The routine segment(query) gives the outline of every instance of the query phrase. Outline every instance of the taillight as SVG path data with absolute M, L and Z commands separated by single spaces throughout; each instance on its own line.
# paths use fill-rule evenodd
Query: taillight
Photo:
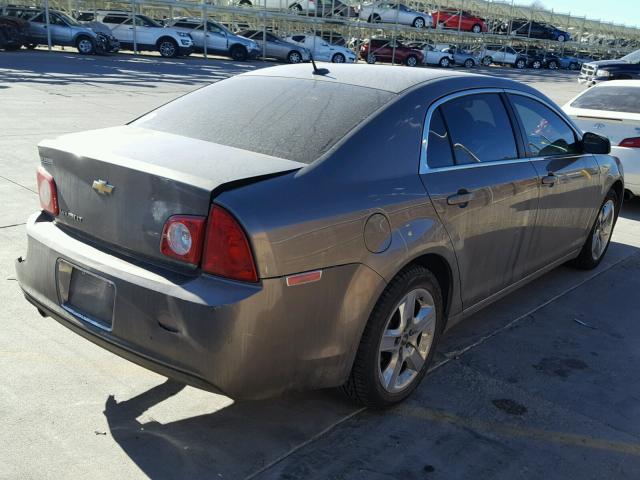
M 640 137 L 630 137 L 632 138 L 627 138 L 621 141 L 619 145 L 619 146 L 624 147 L 636 148 L 640 148 Z
M 212 205 L 209 215 L 202 264 L 203 271 L 216 275 L 236 280 L 251 282 L 257 282 L 258 278 L 253 257 L 247 236 L 240 225 L 231 214 L 218 205 Z
M 174 215 L 169 218 L 165 224 L 163 230 L 161 244 L 161 252 L 165 255 L 191 264 L 196 265 L 200 262 L 204 238 L 206 218 L 204 217 L 187 215 Z
M 59 215 L 59 209 L 56 185 L 52 175 L 47 172 L 41 165 L 37 170 L 37 185 L 41 208 L 55 216 Z

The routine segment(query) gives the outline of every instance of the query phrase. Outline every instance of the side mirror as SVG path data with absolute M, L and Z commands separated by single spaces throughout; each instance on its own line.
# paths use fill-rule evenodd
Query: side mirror
M 611 145 L 609 139 L 600 135 L 590 132 L 586 132 L 582 138 L 582 145 L 584 153 L 598 154 L 609 154 L 611 150 Z

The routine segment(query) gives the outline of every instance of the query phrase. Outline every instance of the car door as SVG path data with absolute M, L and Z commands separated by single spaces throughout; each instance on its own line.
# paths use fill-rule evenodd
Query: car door
M 221 52 L 228 52 L 228 41 L 227 37 L 226 32 L 217 25 L 213 23 L 208 22 L 207 27 L 208 27 L 207 38 L 207 45 L 211 50 Z M 200 27 L 200 32 L 202 31 L 202 27 Z
M 29 20 L 29 34 L 34 42 L 47 43 L 48 36 L 47 31 L 48 27 L 47 27 L 44 13 L 41 13 Z
M 103 23 L 107 24 L 111 30 L 113 35 L 121 42 L 127 44 L 133 44 L 133 28 L 131 19 L 123 16 L 108 15 L 104 17 Z
M 565 119 L 551 106 L 531 97 L 520 94 L 510 93 L 508 97 L 521 127 L 527 153 L 540 179 L 540 194 L 538 215 L 531 254 L 538 268 L 544 266 L 581 247 L 591 226 L 600 203 L 600 184 L 598 164 L 593 155 L 582 153 L 578 135 Z
M 518 280 L 531 270 L 528 255 L 535 224 L 538 199 L 538 176 L 531 163 L 524 155 L 524 148 L 509 116 L 502 93 L 496 90 L 488 90 L 481 93 L 466 92 L 441 99 L 430 107 L 425 128 L 426 146 L 423 150 L 421 177 L 436 210 L 451 239 L 456 254 L 461 280 L 461 292 L 464 308 L 471 307 Z
M 135 16 L 135 28 L 136 40 L 138 44 L 148 46 L 154 46 L 157 40 L 156 36 L 155 27 L 147 21 L 148 20 L 141 16 Z
M 50 13 L 50 23 L 49 27 L 51 34 L 52 42 L 58 45 L 70 45 L 72 41 L 72 36 L 71 27 L 59 16 L 55 13 Z

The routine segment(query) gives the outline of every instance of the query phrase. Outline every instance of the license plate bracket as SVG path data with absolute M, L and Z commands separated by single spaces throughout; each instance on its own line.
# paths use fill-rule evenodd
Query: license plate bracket
M 107 331 L 111 331 L 113 326 L 113 315 L 115 300 L 115 284 L 109 280 L 70 263 L 62 258 L 57 260 L 57 279 L 59 300 L 61 307 L 82 321 Z

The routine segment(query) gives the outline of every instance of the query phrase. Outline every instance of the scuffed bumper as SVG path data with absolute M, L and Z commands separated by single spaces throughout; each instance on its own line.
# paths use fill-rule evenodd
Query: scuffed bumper
M 27 223 L 28 245 L 27 257 L 16 261 L 17 277 L 27 299 L 44 313 L 91 341 L 129 360 L 162 374 L 204 389 L 221 392 L 236 398 L 260 398 L 291 390 L 331 387 L 342 384 L 350 369 L 362 331 L 375 301 L 384 287 L 384 280 L 366 266 L 354 264 L 325 269 L 320 282 L 287 288 L 284 278 L 263 279 L 258 285 L 230 281 L 208 275 L 185 275 L 112 254 L 82 241 L 59 228 L 44 215 L 35 214 Z M 109 280 L 116 288 L 112 330 L 108 331 L 97 327 L 61 307 L 56 265 L 60 259 Z

